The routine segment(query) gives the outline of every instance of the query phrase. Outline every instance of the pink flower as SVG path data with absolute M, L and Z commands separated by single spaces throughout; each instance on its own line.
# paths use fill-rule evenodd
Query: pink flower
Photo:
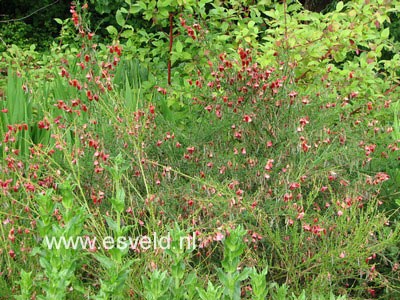
M 267 163 L 265 167 L 265 170 L 270 171 L 268 170 L 272 170 L 274 161 L 273 159 L 268 159 Z
M 295 91 L 291 91 L 289 94 L 289 97 L 293 97 L 293 98 L 297 96 L 299 94 Z
M 386 181 L 390 179 L 390 176 L 387 174 L 383 172 L 380 172 L 375 175 L 375 179 L 374 183 L 378 183 Z
M 298 220 L 304 218 L 305 213 L 304 212 L 300 212 L 297 216 L 297 218 Z M 303 227 L 304 229 L 304 226 Z
M 167 91 L 167 90 L 161 87 L 156 87 L 158 92 L 164 95 L 166 95 Z
M 224 237 L 224 236 L 221 232 L 217 232 L 213 239 L 215 241 L 222 241 Z

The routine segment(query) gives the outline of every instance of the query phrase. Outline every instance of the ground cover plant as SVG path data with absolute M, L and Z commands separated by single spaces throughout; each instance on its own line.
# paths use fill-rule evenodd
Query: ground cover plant
M 8 70 L 0 101 L 0 147 L 1 263 L 0 298 L 11 299 L 397 299 L 400 293 L 399 276 L 399 141 L 399 46 L 389 31 L 390 18 L 400 10 L 398 2 L 364 0 L 337 2 L 332 11 L 323 14 L 307 11 L 297 1 L 232 1 L 228 4 L 211 1 L 126 1 L 116 13 L 116 24 L 106 27 L 114 42 L 106 45 L 90 26 L 91 3 L 74 1 L 70 6 L 71 19 L 56 21 L 63 26 L 60 37 L 46 55 L 12 46 L 1 57 Z M 164 236 L 171 247 L 146 247 L 125 237 L 146 237 L 147 241 L 156 236 Z M 49 248 L 49 241 L 79 238 L 85 243 Z M 141 19 L 137 24 L 150 26 L 136 27 L 129 22 L 133 18 Z M 98 6 L 107 9 L 107 3 L 99 1 Z

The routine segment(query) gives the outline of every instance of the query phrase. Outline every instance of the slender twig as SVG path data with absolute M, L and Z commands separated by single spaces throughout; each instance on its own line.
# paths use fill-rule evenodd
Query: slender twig
M 384 95 L 387 95 L 394 91 L 396 88 L 400 86 L 400 82 L 398 83 L 387 90 L 385 91 Z
M 295 45 L 291 47 L 288 48 L 292 49 L 295 49 L 300 47 L 304 47 L 310 45 L 314 43 L 322 40 L 325 36 L 323 34 L 322 36 L 316 39 L 309 41 L 305 42 L 307 43 Z

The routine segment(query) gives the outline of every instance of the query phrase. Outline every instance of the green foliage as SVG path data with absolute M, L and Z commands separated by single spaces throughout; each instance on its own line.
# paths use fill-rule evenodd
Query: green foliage
M 4 0 L 1 5 L 2 19 L 0 25 L 0 51 L 5 51 L 7 47 L 14 44 L 21 48 L 26 49 L 35 44 L 37 49 L 41 51 L 48 51 L 52 43 L 54 37 L 58 36 L 60 27 L 54 21 L 54 17 L 63 18 L 67 16 L 68 12 L 68 5 L 67 1 L 54 1 L 50 0 L 36 1 L 12 1 Z
M 221 263 L 223 269 L 217 269 L 219 279 L 224 287 L 224 295 L 226 299 L 241 299 L 241 285 L 242 281 L 246 280 L 251 273 L 251 269 L 245 269 L 240 272 L 238 269 L 241 257 L 245 249 L 245 245 L 242 241 L 246 232 L 242 227 L 239 227 L 231 231 L 224 241 L 224 258 Z
M 21 270 L 21 278 L 19 282 L 18 282 L 21 288 L 21 294 L 16 296 L 15 299 L 22 300 L 30 298 L 32 292 L 33 284 L 32 275 L 32 271 L 30 272 L 29 273 L 23 270 Z
M 43 273 L 36 273 L 35 280 L 45 294 L 38 297 L 41 299 L 66 299 L 68 294 L 67 288 L 72 285 L 77 292 L 81 291 L 80 282 L 76 281 L 75 273 L 80 267 L 82 263 L 82 254 L 79 254 L 79 249 L 68 249 L 61 247 L 57 249 L 57 246 L 50 248 L 50 241 L 54 238 L 63 238 L 67 239 L 78 236 L 82 233 L 84 223 L 86 218 L 84 210 L 74 205 L 74 195 L 71 188 L 66 181 L 61 189 L 62 205 L 55 204 L 51 190 L 47 195 L 40 195 L 37 199 L 39 217 L 38 222 L 38 230 L 40 234 L 44 239 L 41 246 L 35 247 L 32 253 L 39 256 L 39 263 Z M 55 224 L 52 215 L 56 207 L 63 219 L 63 225 Z M 25 278 L 21 277 L 22 284 L 26 285 L 29 279 L 25 273 Z M 27 293 L 26 288 L 22 288 L 22 293 Z
M 0 35 L 1 40 L 0 49 L 1 52 L 6 51 L 8 45 L 14 44 L 20 47 L 25 48 L 29 48 L 31 44 L 35 44 L 36 39 L 32 35 L 32 28 L 28 25 L 22 22 L 17 22 L 13 23 L 9 23 L 1 24 L 0 27 L 1 37 Z
M 124 5 L 125 1 L 121 0 L 116 1 L 102 0 L 98 1 L 90 0 L 90 3 L 93 4 L 96 11 L 101 14 L 108 14 L 115 13 L 116 10 L 120 8 Z
M 24 155 L 28 155 L 28 148 L 31 140 L 33 128 L 31 128 L 27 125 L 32 123 L 34 117 L 32 111 L 32 102 L 29 93 L 28 87 L 24 85 L 22 79 L 17 76 L 17 74 L 10 69 L 8 72 L 9 74 L 7 86 L 7 96 L 6 100 L 1 102 L 3 112 L 0 116 L 1 125 L 0 132 L 7 140 L 11 139 L 15 139 L 16 143 L 15 147 Z M 4 147 L 0 145 L 0 153 L 3 157 L 6 156 Z

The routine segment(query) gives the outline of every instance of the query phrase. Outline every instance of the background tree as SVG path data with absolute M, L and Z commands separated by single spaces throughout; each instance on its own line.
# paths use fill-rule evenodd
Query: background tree
M 45 50 L 56 36 L 58 36 L 61 28 L 54 20 L 54 18 L 60 18 L 64 19 L 69 17 L 69 11 L 70 1 L 66 0 L 45 0 L 41 1 L 3 0 L 0 3 L 0 11 L 2 12 L 0 16 L 0 37 L 2 40 L 0 49 L 4 50 L 6 44 L 15 44 L 21 47 L 26 47 L 36 43 L 38 50 Z

